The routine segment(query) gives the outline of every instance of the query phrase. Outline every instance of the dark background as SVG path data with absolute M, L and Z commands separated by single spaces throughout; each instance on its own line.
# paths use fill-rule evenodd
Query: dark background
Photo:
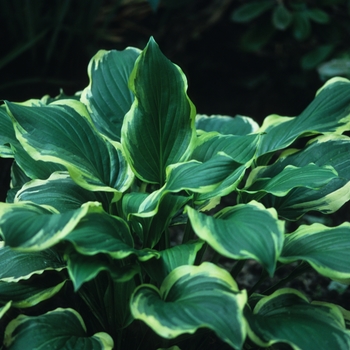
M 46 95 L 57 96 L 62 88 L 67 95 L 83 89 L 88 84 L 87 67 L 90 58 L 100 49 L 123 49 L 128 46 L 144 47 L 150 36 L 154 36 L 164 54 L 183 69 L 189 81 L 189 95 L 200 114 L 248 115 L 260 122 L 267 114 L 298 115 L 311 101 L 316 91 L 324 83 L 317 70 L 322 63 L 338 57 L 347 60 L 349 51 L 350 27 L 348 1 L 342 0 L 299 1 L 249 0 L 162 0 L 155 11 L 150 7 L 156 1 L 138 0 L 111 1 L 95 0 L 0 0 L 0 100 L 21 101 Z M 10 159 L 0 159 L 0 200 L 4 200 L 9 182 Z M 238 14 L 242 6 L 251 3 L 253 7 L 247 13 Z M 347 77 L 348 72 L 344 69 L 340 73 Z M 260 10 L 267 4 L 268 10 Z

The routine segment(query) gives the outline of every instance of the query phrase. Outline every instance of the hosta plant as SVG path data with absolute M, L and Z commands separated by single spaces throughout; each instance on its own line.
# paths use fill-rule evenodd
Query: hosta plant
M 350 222 L 325 225 L 323 217 L 338 210 L 350 199 L 350 138 L 344 134 L 350 127 L 350 81 L 335 77 L 322 87 L 308 107 L 298 117 L 268 116 L 260 126 L 250 118 L 196 115 L 196 109 L 187 94 L 187 81 L 181 69 L 166 58 L 152 37 L 143 51 L 130 47 L 122 51 L 98 51 L 88 66 L 89 86 L 74 96 L 46 97 L 21 103 L 4 102 L 0 109 L 0 149 L 2 157 L 13 157 L 12 180 L 6 203 L 0 203 L 0 311 L 3 349 L 33 348 L 82 349 L 257 349 L 261 347 L 303 349 L 340 349 L 350 349 L 349 312 L 338 305 L 310 299 L 286 283 L 309 268 L 332 280 L 346 284 L 350 282 Z M 236 282 L 247 260 L 261 265 L 263 273 L 258 283 L 247 291 Z M 258 287 L 263 281 L 276 280 L 276 271 L 289 265 L 290 275 L 265 288 Z M 320 222 L 309 221 L 310 213 Z

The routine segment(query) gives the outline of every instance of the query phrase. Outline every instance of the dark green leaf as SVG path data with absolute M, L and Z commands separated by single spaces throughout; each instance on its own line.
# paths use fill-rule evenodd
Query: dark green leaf
M 248 22 L 254 19 L 262 14 L 267 11 L 274 6 L 274 1 L 272 0 L 262 0 L 258 1 L 253 1 L 246 4 L 242 5 L 232 13 L 231 19 L 236 22 Z

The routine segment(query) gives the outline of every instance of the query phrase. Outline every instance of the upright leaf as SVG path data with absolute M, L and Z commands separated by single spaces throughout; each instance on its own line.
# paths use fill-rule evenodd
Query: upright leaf
M 81 96 L 81 101 L 87 106 L 93 122 L 98 131 L 109 138 L 115 141 L 120 141 L 121 127 L 125 115 L 129 110 L 133 102 L 134 97 L 128 87 L 128 80 L 136 60 L 140 53 L 138 49 L 130 47 L 122 51 L 113 50 L 109 51 L 101 50 L 91 59 L 88 68 L 88 73 L 90 81 L 89 86 L 84 89 Z
M 122 129 L 122 144 L 130 164 L 138 177 L 147 182 L 163 185 L 165 181 L 165 170 L 168 165 L 187 160 L 192 150 L 195 134 L 194 122 L 195 118 L 195 108 L 186 93 L 187 85 L 186 79 L 180 68 L 173 64 L 162 54 L 152 37 L 149 42 L 137 60 L 129 82 L 131 89 L 135 95 L 135 100 L 130 110 L 125 117 Z

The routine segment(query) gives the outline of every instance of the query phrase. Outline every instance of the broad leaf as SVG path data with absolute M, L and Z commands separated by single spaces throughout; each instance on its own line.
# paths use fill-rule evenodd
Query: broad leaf
M 284 343 L 289 345 L 295 350 L 305 349 L 314 350 L 324 349 L 326 343 L 328 349 L 348 349 L 350 346 L 350 332 L 346 331 L 343 317 L 340 311 L 335 305 L 331 304 L 314 305 L 309 303 L 305 296 L 295 290 L 286 288 L 278 291 L 267 297 L 262 298 L 254 308 L 253 313 L 249 312 L 245 314 L 248 321 L 248 335 L 258 345 L 264 347 L 269 347 L 277 343 Z
M 76 210 L 71 210 L 61 214 L 53 212 L 41 206 L 26 202 L 21 202 L 13 204 L 5 203 L 0 203 L 0 232 L 5 241 L 8 246 L 20 249 L 27 252 L 31 251 L 44 250 L 58 243 L 63 239 L 72 231 L 82 218 L 88 214 L 93 212 L 102 213 L 103 210 L 100 204 L 95 202 L 89 202 L 85 204 L 80 208 Z
M 90 81 L 89 86 L 84 89 L 81 96 L 81 101 L 87 106 L 93 122 L 98 131 L 109 138 L 115 141 L 120 141 L 121 128 L 124 116 L 129 110 L 133 102 L 134 97 L 128 87 L 128 80 L 135 62 L 141 51 L 135 48 L 128 48 L 122 51 L 112 50 L 108 51 L 100 50 L 91 60 L 88 67 L 88 73 Z
M 259 125 L 252 118 L 244 116 L 238 115 L 233 117 L 220 115 L 213 115 L 209 116 L 205 115 L 196 115 L 196 127 L 197 131 L 202 130 L 208 132 L 214 131 L 218 132 L 222 135 L 244 135 L 252 133 L 259 129 Z
M 18 143 L 18 142 L 15 135 L 12 122 L 4 106 L 0 106 L 0 156 L 6 158 L 14 157 L 13 156 L 13 152 L 10 146 L 11 144 Z
M 197 253 L 202 247 L 204 243 L 203 241 L 196 241 L 194 242 L 189 242 L 185 244 L 178 245 L 162 251 L 159 251 L 159 258 L 154 258 L 142 263 L 142 266 L 146 271 L 150 277 L 158 283 L 161 283 L 164 279 L 171 271 L 180 266 L 185 265 L 194 265 Z
M 72 179 L 67 172 L 55 172 L 46 180 L 33 180 L 25 184 L 17 193 L 14 200 L 15 202 L 26 201 L 31 201 L 39 205 L 47 205 L 54 208 L 61 213 L 71 210 L 80 208 L 85 203 L 91 201 L 96 201 L 101 203 L 106 211 L 109 211 L 109 206 L 112 201 L 112 194 L 107 192 L 95 192 L 89 191 L 77 185 Z
M 196 135 L 194 126 L 195 114 L 195 108 L 186 93 L 187 85 L 186 79 L 180 68 L 173 64 L 162 54 L 152 37 L 149 42 L 137 60 L 129 82 L 131 89 L 135 95 L 135 100 L 130 110 L 125 117 L 122 129 L 122 144 L 130 164 L 139 178 L 146 182 L 164 185 L 165 179 L 165 170 L 168 165 L 187 160 L 191 152 Z
M 18 308 L 28 308 L 36 305 L 42 302 L 51 298 L 59 292 L 66 285 L 66 281 L 52 283 L 52 277 L 47 276 L 47 278 L 36 279 L 35 281 L 5 282 L 0 282 L 0 303 L 12 301 L 12 306 Z
M 29 279 L 33 274 L 41 274 L 45 271 L 51 270 L 55 270 L 59 271 L 66 267 L 65 263 L 55 251 L 50 249 L 46 250 L 30 252 L 31 253 L 14 250 L 7 246 L 5 246 L 0 248 L 0 281 L 13 282 Z
M 329 166 L 334 168 L 338 174 L 338 176 L 319 189 L 314 189 L 305 187 L 301 187 L 293 189 L 283 197 L 278 197 L 269 195 L 261 199 L 266 206 L 273 206 L 278 212 L 280 216 L 289 219 L 295 219 L 301 216 L 305 213 L 311 210 L 316 210 L 325 213 L 331 213 L 336 211 L 346 202 L 350 199 L 350 163 L 348 155 L 350 151 L 350 138 L 345 136 L 337 135 L 324 135 L 313 140 L 301 151 L 291 150 L 281 155 L 280 159 L 270 166 L 263 168 L 259 168 L 252 173 L 249 181 L 254 182 L 258 178 L 273 178 L 283 170 L 286 166 L 291 165 L 299 167 L 304 167 L 313 161 L 318 167 Z M 247 196 L 243 195 L 244 201 L 250 200 L 252 196 Z
M 259 130 L 260 133 L 264 133 L 261 144 L 257 155 L 262 155 L 271 152 L 282 149 L 288 146 L 300 136 L 305 135 L 335 132 L 340 133 L 350 128 L 350 112 L 348 108 L 350 101 L 350 81 L 344 78 L 333 78 L 326 83 L 318 92 L 315 98 L 305 110 L 297 117 L 283 117 L 276 115 L 271 115 L 264 120 L 263 124 Z
M 327 227 L 317 223 L 310 226 L 302 225 L 294 232 L 286 236 L 282 253 L 279 260 L 284 263 L 288 263 L 293 261 L 302 260 L 306 261 L 316 270 L 321 274 L 339 282 L 350 284 L 350 258 L 349 254 L 350 246 L 350 224 L 346 222 L 339 226 L 335 227 Z
M 75 100 L 60 100 L 47 106 L 36 107 L 38 106 L 29 107 L 7 102 L 6 106 L 14 123 L 17 137 L 28 154 L 34 159 L 58 163 L 66 167 L 74 181 L 88 190 L 113 192 L 117 195 L 127 189 L 131 185 L 132 177 L 119 143 L 111 143 L 101 137 L 92 126 L 89 114 L 83 104 Z
M 285 197 L 292 189 L 300 187 L 309 188 L 309 189 L 318 190 L 327 184 L 332 180 L 338 178 L 337 173 L 332 166 L 326 166 L 320 167 L 312 163 L 302 167 L 298 167 L 291 165 L 287 165 L 281 172 L 273 174 L 275 176 L 268 177 L 264 171 L 264 167 L 254 169 L 247 181 L 246 189 L 245 187 L 242 191 L 253 195 L 247 196 L 250 200 L 255 199 L 257 200 L 262 198 L 265 194 L 269 193 L 279 197 Z
M 12 301 L 8 302 L 3 306 L 0 307 L 0 320 L 6 312 L 10 309 L 11 305 L 12 302 L 10 302 Z
M 67 261 L 67 265 L 69 276 L 73 283 L 75 291 L 78 291 L 83 284 L 95 278 L 101 271 L 108 271 L 114 281 L 123 282 L 130 280 L 133 276 L 139 272 L 137 266 L 133 265 L 125 265 L 121 264 L 117 261 L 114 261 L 102 255 L 88 256 L 80 254 L 71 250 L 64 256 Z
M 246 291 L 239 292 L 237 285 L 228 272 L 210 263 L 204 263 L 199 266 L 181 266 L 173 270 L 164 280 L 159 290 L 152 285 L 142 285 L 136 289 L 131 300 L 131 310 L 134 317 L 143 321 L 158 334 L 165 338 L 174 338 L 182 334 L 188 333 L 193 334 L 197 330 L 204 327 L 212 330 L 224 341 L 236 349 L 241 349 L 245 338 L 245 323 L 243 317 L 243 309 L 247 299 Z
M 281 253 L 283 244 L 284 223 L 278 219 L 276 211 L 273 208 L 267 209 L 261 204 L 254 201 L 248 204 L 232 206 L 222 210 L 213 217 L 199 212 L 187 206 L 187 212 L 192 225 L 193 229 L 198 236 L 205 241 L 215 250 L 224 256 L 235 259 L 254 259 L 260 262 L 269 273 L 271 277 L 275 270 L 277 261 Z
M 5 331 L 5 336 L 4 345 L 10 349 L 26 349 L 29 343 L 31 348 L 35 349 L 44 348 L 69 349 L 93 350 L 98 349 L 111 350 L 114 344 L 112 338 L 106 333 L 101 332 L 89 337 L 87 333 L 85 325 L 82 318 L 75 310 L 59 308 L 39 316 L 30 316 L 20 315 L 9 323 Z
M 71 242 L 78 253 L 91 256 L 101 253 L 106 254 L 115 259 L 122 259 L 135 254 L 140 260 L 146 260 L 158 255 L 158 252 L 149 249 L 141 250 L 134 248 L 134 243 L 128 226 L 126 222 L 120 218 L 109 215 L 103 212 L 93 212 L 87 214 L 76 226 L 75 228 L 64 237 L 64 240 Z

